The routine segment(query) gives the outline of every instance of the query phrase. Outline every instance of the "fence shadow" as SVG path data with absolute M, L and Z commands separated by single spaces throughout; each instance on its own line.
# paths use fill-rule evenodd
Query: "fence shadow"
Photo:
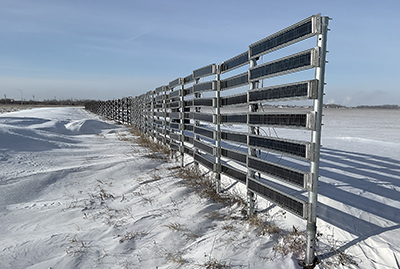
M 400 208 L 394 206 L 400 202 L 400 161 L 380 156 L 333 149 L 323 148 L 321 152 L 320 174 L 321 178 L 319 186 L 319 194 L 341 203 L 350 210 L 352 214 L 347 213 L 320 202 L 318 208 L 318 217 L 323 220 L 335 226 L 356 236 L 356 238 L 342 246 L 339 250 L 342 251 L 370 237 L 392 230 L 400 228 Z M 327 253 L 320 258 L 327 258 L 335 253 Z

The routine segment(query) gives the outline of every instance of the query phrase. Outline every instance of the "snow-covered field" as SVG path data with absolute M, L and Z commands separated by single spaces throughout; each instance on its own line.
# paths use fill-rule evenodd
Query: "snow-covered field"
M 231 268 L 301 268 L 294 257 L 274 255 L 274 236 L 258 236 L 256 229 L 240 218 L 240 208 L 228 208 L 198 196 L 177 178 L 176 169 L 180 162 L 175 160 L 165 161 L 154 156 L 131 140 L 132 135 L 127 128 L 107 122 L 81 108 L 41 108 L 0 114 L 0 268 L 210 268 L 210 261 Z M 338 253 L 349 254 L 358 265 L 347 265 L 342 268 L 400 268 L 400 110 L 325 110 L 319 192 L 318 230 L 322 234 L 318 251 L 323 262 L 315 268 L 340 268 L 334 255 Z M 305 223 L 289 213 L 283 214 L 274 207 L 269 217 L 283 228 L 289 229 L 294 225 L 304 229 Z M 269 204 L 259 199 L 259 211 L 268 208 Z M 225 186 L 231 190 L 238 185 L 225 181 Z

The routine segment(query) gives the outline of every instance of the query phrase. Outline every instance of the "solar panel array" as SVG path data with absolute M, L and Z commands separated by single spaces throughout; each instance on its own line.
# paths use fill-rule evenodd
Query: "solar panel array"
M 258 65 L 249 64 L 266 54 L 319 34 L 321 30 L 321 15 L 314 15 L 270 36 L 250 45 L 246 51 L 219 64 L 211 64 L 195 70 L 186 76 L 178 78 L 166 84 L 139 96 L 109 101 L 102 101 L 88 104 L 87 109 L 116 121 L 134 126 L 142 132 L 170 146 L 183 154 L 190 155 L 194 161 L 216 173 L 220 173 L 246 185 L 247 189 L 282 207 L 300 217 L 306 219 L 308 214 L 307 196 L 294 196 L 281 190 L 286 188 L 302 193 L 307 192 L 311 175 L 309 169 L 305 171 L 275 162 L 264 160 L 260 155 L 248 153 L 257 151 L 265 154 L 272 153 L 306 162 L 312 161 L 312 142 L 280 138 L 258 133 L 221 129 L 219 125 L 248 126 L 248 130 L 261 127 L 299 129 L 307 131 L 315 131 L 316 121 L 315 112 L 311 111 L 277 112 L 249 111 L 250 106 L 257 107 L 260 103 L 303 99 L 310 100 L 319 98 L 317 91 L 318 80 L 314 77 L 308 80 L 266 87 L 249 87 L 248 85 L 259 85 L 259 81 L 273 77 L 319 67 L 320 47 L 316 47 L 265 63 Z M 247 90 L 243 92 L 213 97 L 204 97 L 204 93 L 228 91 L 247 85 Z M 226 108 L 237 106 L 247 107 L 244 111 L 236 113 L 214 113 L 211 111 L 222 111 Z M 229 76 L 230 72 L 245 67 L 247 71 Z M 225 78 L 220 80 L 222 73 Z

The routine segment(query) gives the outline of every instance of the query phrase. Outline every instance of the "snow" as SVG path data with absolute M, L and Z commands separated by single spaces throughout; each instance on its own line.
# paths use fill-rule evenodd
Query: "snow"
M 81 108 L 40 108 L 0 114 L 0 268 L 204 268 L 207 261 L 217 261 L 233 268 L 300 268 L 294 256 L 273 256 L 274 236 L 258 236 L 255 228 L 240 218 L 240 208 L 230 208 L 199 197 L 178 178 L 175 173 L 180 161 L 149 158 L 149 150 L 138 146 L 128 128 L 105 121 Z M 315 268 L 327 268 L 337 250 L 350 255 L 358 265 L 334 266 L 341 268 L 399 268 L 400 252 L 400 110 L 342 110 L 326 109 L 324 118 L 319 193 L 318 230 L 322 234 L 318 251 L 323 262 Z M 258 198 L 260 210 L 270 207 L 273 220 L 282 227 L 289 229 L 294 225 L 304 229 L 306 223 L 289 213 L 284 214 L 277 208 Z M 296 139 L 309 139 L 309 133 L 278 130 L 280 134 Z M 232 190 L 241 186 L 224 178 L 224 186 Z

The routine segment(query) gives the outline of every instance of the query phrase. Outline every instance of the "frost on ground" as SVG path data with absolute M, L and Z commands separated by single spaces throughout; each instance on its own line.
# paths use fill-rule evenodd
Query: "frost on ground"
M 300 268 L 296 260 L 303 254 L 295 248 L 302 245 L 305 222 L 258 198 L 260 213 L 256 219 L 247 220 L 243 217 L 241 204 L 217 203 L 184 184 L 188 180 L 179 168 L 180 161 L 166 157 L 139 146 L 137 136 L 125 127 L 113 125 L 80 108 L 41 108 L 2 114 L 0 118 L 0 268 Z M 386 114 L 376 124 L 362 117 L 353 123 L 351 117 L 342 118 L 339 111 L 326 111 L 321 165 L 320 200 L 318 225 L 319 233 L 318 251 L 321 261 L 317 268 L 398 268 L 400 260 L 400 193 L 400 140 L 398 134 L 400 130 L 399 115 L 394 115 L 393 120 Z M 239 195 L 243 189 L 241 185 L 224 178 L 224 188 L 234 195 Z M 202 171 L 204 177 L 210 176 L 206 171 Z M 190 158 L 184 161 L 190 167 Z M 363 119 L 364 124 L 356 125 Z

